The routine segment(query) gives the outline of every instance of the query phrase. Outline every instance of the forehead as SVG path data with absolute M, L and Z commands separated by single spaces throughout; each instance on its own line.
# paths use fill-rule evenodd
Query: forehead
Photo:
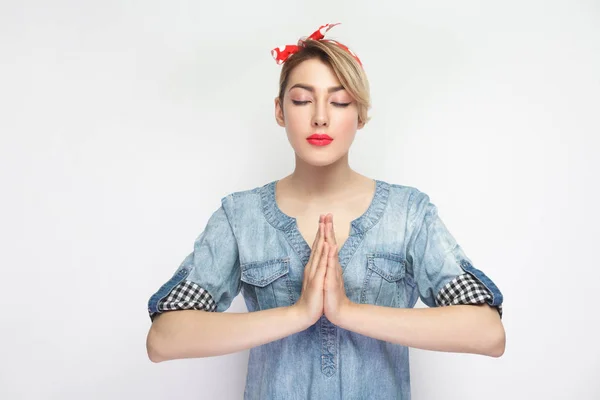
M 310 59 L 301 63 L 292 70 L 290 74 L 288 83 L 290 87 L 296 83 L 301 83 L 313 86 L 318 89 L 326 89 L 333 86 L 339 86 L 340 83 L 330 65 L 327 64 L 318 59 Z

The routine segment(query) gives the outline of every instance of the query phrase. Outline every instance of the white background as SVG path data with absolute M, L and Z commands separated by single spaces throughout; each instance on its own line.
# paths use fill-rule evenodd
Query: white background
M 294 43 L 326 23 L 343 22 L 327 35 L 345 43 L 362 58 L 372 86 L 372 121 L 359 133 L 351 151 L 351 166 L 367 176 L 419 188 L 429 194 L 446 224 L 471 259 L 497 283 L 505 297 L 506 354 L 501 358 L 411 350 L 413 399 L 600 399 L 599 261 L 598 160 L 600 93 L 600 6 L 598 1 L 368 1 L 237 2 L 160 1 L 1 1 L 0 6 L 0 272 L 0 399 L 241 399 L 248 353 L 154 364 L 146 357 L 145 340 L 150 323 L 145 307 L 149 296 L 173 274 L 225 194 L 256 187 L 291 173 L 294 156 L 283 129 L 276 125 L 272 111 L 280 69 L 269 54 L 272 47 Z M 241 295 L 228 311 L 246 312 Z

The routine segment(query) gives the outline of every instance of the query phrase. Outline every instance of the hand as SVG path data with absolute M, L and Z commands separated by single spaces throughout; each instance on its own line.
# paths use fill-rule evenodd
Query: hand
M 335 234 L 333 228 L 333 215 L 328 213 L 325 217 L 325 243 L 328 249 L 327 265 L 324 286 L 324 312 L 326 316 L 332 323 L 336 324 L 342 314 L 352 303 L 346 294 L 343 279 L 341 266 L 339 262 L 338 253 L 339 249 L 335 238 Z
M 301 295 L 297 302 L 294 306 L 306 320 L 309 326 L 313 325 L 323 314 L 324 310 L 324 281 L 327 268 L 328 252 L 328 248 L 325 244 L 325 227 L 323 215 L 319 221 L 319 228 L 315 238 L 309 260 L 305 267 L 304 271 Z

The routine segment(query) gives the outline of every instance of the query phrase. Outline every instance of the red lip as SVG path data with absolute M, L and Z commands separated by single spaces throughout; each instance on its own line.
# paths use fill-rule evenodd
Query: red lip
M 307 140 L 311 145 L 318 146 L 325 146 L 330 144 L 333 140 L 329 135 L 325 134 L 317 134 L 315 133 L 307 138 Z
M 325 134 L 317 134 L 315 133 L 307 138 L 307 140 L 313 139 L 320 140 L 334 140 L 329 135 Z

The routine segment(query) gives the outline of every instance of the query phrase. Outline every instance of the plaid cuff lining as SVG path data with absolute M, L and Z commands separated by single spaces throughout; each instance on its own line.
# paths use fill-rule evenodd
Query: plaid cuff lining
M 481 283 L 468 273 L 464 273 L 449 282 L 441 289 L 436 298 L 436 302 L 438 306 L 491 303 L 493 299 L 489 290 Z M 496 306 L 501 318 L 502 316 L 502 304 Z
M 196 310 L 215 311 L 217 306 L 212 297 L 207 291 L 195 283 L 190 281 L 183 281 L 173 288 L 167 296 L 158 303 L 158 312 L 161 313 L 165 311 L 187 310 L 192 309 Z M 151 316 L 152 320 L 159 313 L 154 313 Z

